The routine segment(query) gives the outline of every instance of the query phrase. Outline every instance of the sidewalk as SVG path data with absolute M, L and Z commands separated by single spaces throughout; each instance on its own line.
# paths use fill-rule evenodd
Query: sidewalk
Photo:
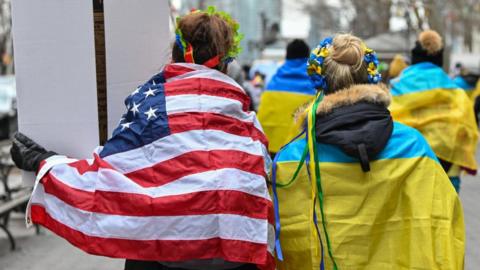
M 9 227 L 15 237 L 17 245 L 17 250 L 10 252 L 10 245 L 3 231 L 0 231 L 0 270 L 119 270 L 123 269 L 124 260 L 114 259 L 89 255 L 74 247 L 64 240 L 42 228 L 40 235 L 35 235 L 35 228 L 26 229 L 24 216 L 19 213 L 12 213 Z M 9 183 L 13 186 L 21 185 L 22 182 L 19 170 L 14 170 L 10 176 Z M 3 188 L 0 184 L 0 193 L 3 193 Z

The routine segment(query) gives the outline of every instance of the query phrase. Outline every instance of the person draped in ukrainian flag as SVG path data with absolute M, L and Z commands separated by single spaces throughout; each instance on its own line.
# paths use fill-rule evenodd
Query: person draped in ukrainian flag
M 353 269 L 463 269 L 465 236 L 463 212 L 459 198 L 437 158 L 423 136 L 414 128 L 393 121 L 388 107 L 391 101 L 391 95 L 386 87 L 378 83 L 381 79 L 377 69 L 378 63 L 375 53 L 358 38 L 349 34 L 338 34 L 333 38 L 328 38 L 312 51 L 308 64 L 308 71 L 318 93 L 315 100 L 303 114 L 306 119 L 304 132 L 278 152 L 273 163 L 272 190 L 275 208 L 277 266 L 279 270 Z
M 460 187 L 460 171 L 464 170 L 471 174 L 475 174 L 477 169 L 475 157 L 475 151 L 477 146 L 478 132 L 473 108 L 474 106 L 467 94 L 443 71 L 443 47 L 442 40 L 439 34 L 432 30 L 421 32 L 412 53 L 412 65 L 405 69 L 397 79 L 391 81 L 391 92 L 393 96 L 393 101 L 390 109 L 395 120 L 415 128 L 423 134 L 439 159 L 444 169 L 449 175 L 453 184 L 458 191 Z
M 281 146 L 291 139 L 290 135 L 295 126 L 294 115 L 297 109 L 303 105 L 309 102 L 314 98 L 315 92 L 308 77 L 306 70 L 306 65 L 310 50 L 308 46 L 304 41 L 296 39 L 288 44 L 285 63 L 280 67 L 267 85 L 266 89 L 262 94 L 258 110 L 258 118 L 269 140 L 269 151 L 272 153 L 277 153 Z
M 477 74 L 465 68 L 463 68 L 458 76 L 455 77 L 454 80 L 458 87 L 463 89 L 467 94 L 470 98 L 474 105 L 474 110 L 477 123 L 478 125 L 478 116 L 480 112 L 480 74 Z

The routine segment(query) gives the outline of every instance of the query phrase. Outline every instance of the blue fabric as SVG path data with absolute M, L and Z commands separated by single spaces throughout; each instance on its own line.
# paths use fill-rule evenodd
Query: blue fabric
M 311 95 L 315 95 L 316 91 L 313 86 L 307 73 L 307 58 L 302 58 L 300 59 L 293 59 L 287 60 L 277 71 L 268 84 L 265 91 L 285 91 Z
M 463 89 L 467 91 L 472 90 L 475 88 L 475 85 L 471 85 L 466 82 L 461 76 L 458 76 L 453 79 L 455 83 L 456 83 L 458 87 Z
M 403 95 L 418 92 L 441 88 L 444 89 L 458 89 L 457 85 L 440 67 L 428 62 L 423 62 L 408 67 L 402 72 L 400 76 L 390 81 L 392 84 L 391 92 L 393 96 Z
M 113 132 L 112 138 L 108 140 L 99 155 L 103 158 L 110 155 L 138 148 L 164 137 L 168 136 L 170 133 L 167 114 L 164 87 L 165 80 L 162 72 L 153 77 L 125 99 L 125 104 L 127 108 L 126 113 L 123 115 L 118 127 Z M 151 110 L 155 110 L 148 120 L 147 112 Z M 138 111 L 133 109 L 135 104 Z M 152 94 L 147 95 L 148 91 Z
M 456 177 L 449 177 L 451 182 L 455 189 L 458 194 L 460 190 L 460 187 L 461 181 L 459 177 L 458 176 Z
M 392 135 L 387 144 L 377 157 L 376 160 L 389 159 L 405 158 L 428 157 L 434 160 L 438 161 L 433 151 L 428 144 L 423 136 L 415 129 L 394 121 L 394 129 Z M 319 158 L 320 162 L 354 163 L 360 162 L 357 159 L 346 154 L 338 147 L 333 145 L 319 143 L 318 148 Z M 278 162 L 295 161 L 299 161 L 303 152 L 306 142 L 304 138 L 297 140 L 286 146 L 284 150 L 279 153 Z

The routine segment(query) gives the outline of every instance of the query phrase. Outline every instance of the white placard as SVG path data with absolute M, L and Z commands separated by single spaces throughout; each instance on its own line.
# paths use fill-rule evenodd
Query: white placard
M 140 5 L 137 1 L 125 0 L 104 0 L 106 64 L 107 74 L 108 126 L 109 136 L 116 127 L 121 116 L 125 111 L 124 99 L 139 85 L 144 83 L 152 76 L 161 71 L 162 67 L 169 58 L 171 35 L 169 29 L 169 10 L 168 1 L 162 0 L 142 0 Z
M 72 157 L 81 158 L 91 157 L 92 150 L 99 144 L 97 105 L 96 80 L 93 15 L 92 1 L 41 0 L 43 1 L 15 0 L 12 4 L 13 30 L 18 109 L 19 130 L 35 140 L 46 148 Z

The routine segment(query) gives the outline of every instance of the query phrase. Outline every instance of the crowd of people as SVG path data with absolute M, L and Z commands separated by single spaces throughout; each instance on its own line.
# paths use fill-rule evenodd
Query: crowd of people
M 409 56 L 396 56 L 384 73 L 375 52 L 357 36 L 340 33 L 322 40 L 312 51 L 303 40 L 293 40 L 287 45 L 285 61 L 267 82 L 263 74 L 241 66 L 234 59 L 240 51 L 238 25 L 229 15 L 211 7 L 204 11 L 194 11 L 178 19 L 170 64 L 134 91 L 125 101 L 127 109 L 111 138 L 93 153 L 93 159 L 81 160 L 71 159 L 45 149 L 20 132 L 14 138 L 11 154 L 16 165 L 24 170 L 37 172 L 37 180 L 27 212 L 29 222 L 42 225 L 88 253 L 126 259 L 125 269 L 260 269 L 264 270 L 365 269 L 464 269 L 465 232 L 462 206 L 458 196 L 461 175 L 477 173 L 476 155 L 480 90 L 479 76 L 463 68 L 450 77 L 444 69 L 444 44 L 440 35 L 432 29 L 421 32 Z

